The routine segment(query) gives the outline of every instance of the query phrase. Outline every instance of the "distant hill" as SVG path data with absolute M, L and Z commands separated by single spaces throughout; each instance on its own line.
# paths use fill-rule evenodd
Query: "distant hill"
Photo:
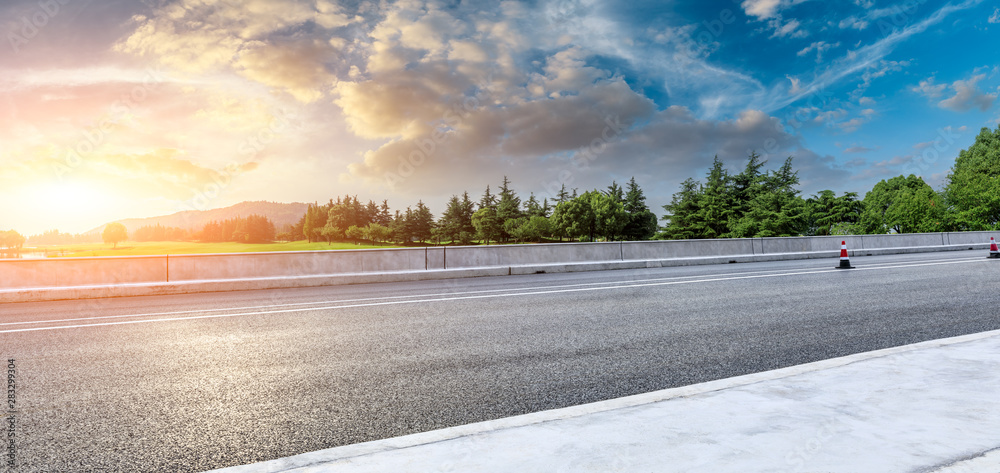
M 195 210 L 178 212 L 170 215 L 157 217 L 125 219 L 116 221 L 124 224 L 130 234 L 142 226 L 154 226 L 158 224 L 167 227 L 177 227 L 194 231 L 199 231 L 206 224 L 212 221 L 219 221 L 239 217 L 246 217 L 253 214 L 262 215 L 269 218 L 280 233 L 286 224 L 294 225 L 305 214 L 308 204 L 302 203 L 278 203 L 263 201 L 248 201 L 224 208 L 201 211 Z M 101 233 L 107 224 L 89 230 L 86 234 Z

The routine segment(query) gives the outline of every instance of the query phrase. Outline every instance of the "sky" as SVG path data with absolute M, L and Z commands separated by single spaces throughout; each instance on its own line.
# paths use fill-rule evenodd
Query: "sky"
M 600 1 L 586 0 L 469 1 L 245 0 L 3 0 L 0 15 L 0 230 L 15 229 L 27 236 L 51 229 L 79 233 L 113 220 L 223 207 L 247 200 L 313 202 L 353 194 L 363 201 L 387 199 L 394 211 L 424 201 L 439 216 L 449 196 L 467 191 L 474 200 L 507 176 L 520 196 L 552 197 L 562 185 L 581 192 L 636 178 L 657 215 L 687 177 L 702 180 L 715 155 L 737 172 L 754 150 L 774 169 L 791 155 L 805 198 L 823 189 L 864 193 L 880 180 L 913 173 L 940 189 L 959 151 L 970 146 L 981 128 L 998 126 L 1000 6 L 988 0 L 837 0 Z

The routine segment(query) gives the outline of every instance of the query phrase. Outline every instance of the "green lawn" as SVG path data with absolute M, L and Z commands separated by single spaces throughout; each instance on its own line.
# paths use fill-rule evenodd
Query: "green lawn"
M 323 242 L 310 243 L 305 241 L 250 244 L 232 242 L 218 243 L 184 242 L 121 242 L 116 249 L 107 244 L 84 244 L 41 246 L 36 249 L 25 248 L 24 251 L 44 251 L 48 257 L 126 256 L 149 255 L 254 252 L 330 250 L 401 247 L 394 244 L 379 246 L 365 244 L 339 243 L 328 244 Z

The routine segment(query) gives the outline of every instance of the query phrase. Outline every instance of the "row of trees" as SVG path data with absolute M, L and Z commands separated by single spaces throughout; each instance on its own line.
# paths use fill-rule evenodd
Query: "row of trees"
M 1000 126 L 994 132 L 984 127 L 971 148 L 961 151 L 942 191 L 937 192 L 921 178 L 912 174 L 880 181 L 861 201 L 855 192 L 837 196 L 833 191 L 825 190 L 805 200 L 796 187 L 799 181 L 789 157 L 778 170 L 761 172 L 765 162 L 752 152 L 743 170 L 736 174 L 729 172 L 717 157 L 707 175 L 704 184 L 689 178 L 664 208 L 666 225 L 658 238 L 669 239 L 785 236 L 802 235 L 912 233 L 1000 229 Z
M 578 195 L 575 188 L 571 195 L 562 185 L 552 208 L 546 198 L 540 204 L 532 193 L 522 209 L 520 200 L 509 187 L 509 182 L 505 177 L 498 196 L 491 196 L 489 186 L 479 203 L 479 209 L 472 214 L 472 226 L 476 236 L 486 242 L 535 241 L 550 238 L 588 239 L 592 241 L 601 238 L 608 240 L 640 240 L 652 237 L 656 229 L 656 218 L 646 205 L 644 193 L 632 177 L 624 190 L 614 181 L 605 191 L 591 190 Z M 456 231 L 463 231 L 468 234 L 468 227 L 460 227 L 472 207 L 466 192 L 461 201 L 454 195 L 442 221 L 444 228 L 449 228 L 452 235 Z
M 271 220 L 264 216 L 253 214 L 243 218 L 239 217 L 220 221 L 212 221 L 206 224 L 201 231 L 197 233 L 196 238 L 204 242 L 227 242 L 260 243 L 273 241 L 276 237 L 276 229 Z
M 12 230 L 8 230 L 6 231 L 0 231 L 0 249 L 5 249 L 20 250 L 26 242 L 26 238 L 16 231 Z
M 467 193 L 452 196 L 440 218 L 436 220 L 428 207 L 420 200 L 415 206 L 391 214 L 387 202 L 362 204 L 356 197 L 346 196 L 323 205 L 311 204 L 300 221 L 287 236 L 291 239 L 300 236 L 311 241 L 366 240 L 378 243 L 389 241 L 407 243 L 411 241 L 468 244 L 478 239 L 486 243 L 535 242 L 558 238 L 623 240 L 648 239 L 656 233 L 656 217 L 647 207 L 644 194 L 633 177 L 624 189 L 614 182 L 606 191 L 593 190 L 580 195 L 574 190 L 571 195 L 563 185 L 552 206 L 546 198 L 540 201 L 532 193 L 524 202 L 511 187 L 509 179 L 505 176 L 496 194 L 489 185 L 477 203 Z
M 63 233 L 58 230 L 49 230 L 39 234 L 28 236 L 27 243 L 34 245 L 62 245 L 75 244 L 96 243 L 101 241 L 101 235 L 92 233 L 88 234 L 79 234 Z
M 164 226 L 160 224 L 138 227 L 132 234 L 132 240 L 138 242 L 161 241 L 182 241 L 192 239 L 191 233 L 187 230 L 179 227 Z
M 778 170 L 762 172 L 765 162 L 755 153 L 751 153 L 743 170 L 735 174 L 728 171 L 716 156 L 703 184 L 690 178 L 683 182 L 680 191 L 674 194 L 671 203 L 664 206 L 666 225 L 658 237 L 662 239 L 687 239 L 819 235 L 839 232 L 843 224 L 857 222 L 858 212 L 857 194 L 847 193 L 838 197 L 831 191 L 823 191 L 809 200 L 801 198 L 797 189 L 799 179 L 792 167 L 792 158 L 788 158 Z

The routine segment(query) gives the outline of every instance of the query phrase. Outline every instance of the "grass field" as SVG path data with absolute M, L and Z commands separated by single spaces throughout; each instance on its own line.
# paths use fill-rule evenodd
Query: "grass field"
M 41 246 L 34 248 L 24 248 L 24 252 L 44 252 L 47 257 L 127 256 L 146 255 L 164 255 L 217 253 L 332 250 L 376 248 L 392 248 L 401 246 L 390 244 L 376 246 L 364 244 L 356 245 L 352 243 L 338 243 L 328 244 L 324 242 L 310 243 L 306 241 L 248 244 L 231 242 L 219 243 L 184 242 L 121 242 L 116 249 L 105 243 Z

